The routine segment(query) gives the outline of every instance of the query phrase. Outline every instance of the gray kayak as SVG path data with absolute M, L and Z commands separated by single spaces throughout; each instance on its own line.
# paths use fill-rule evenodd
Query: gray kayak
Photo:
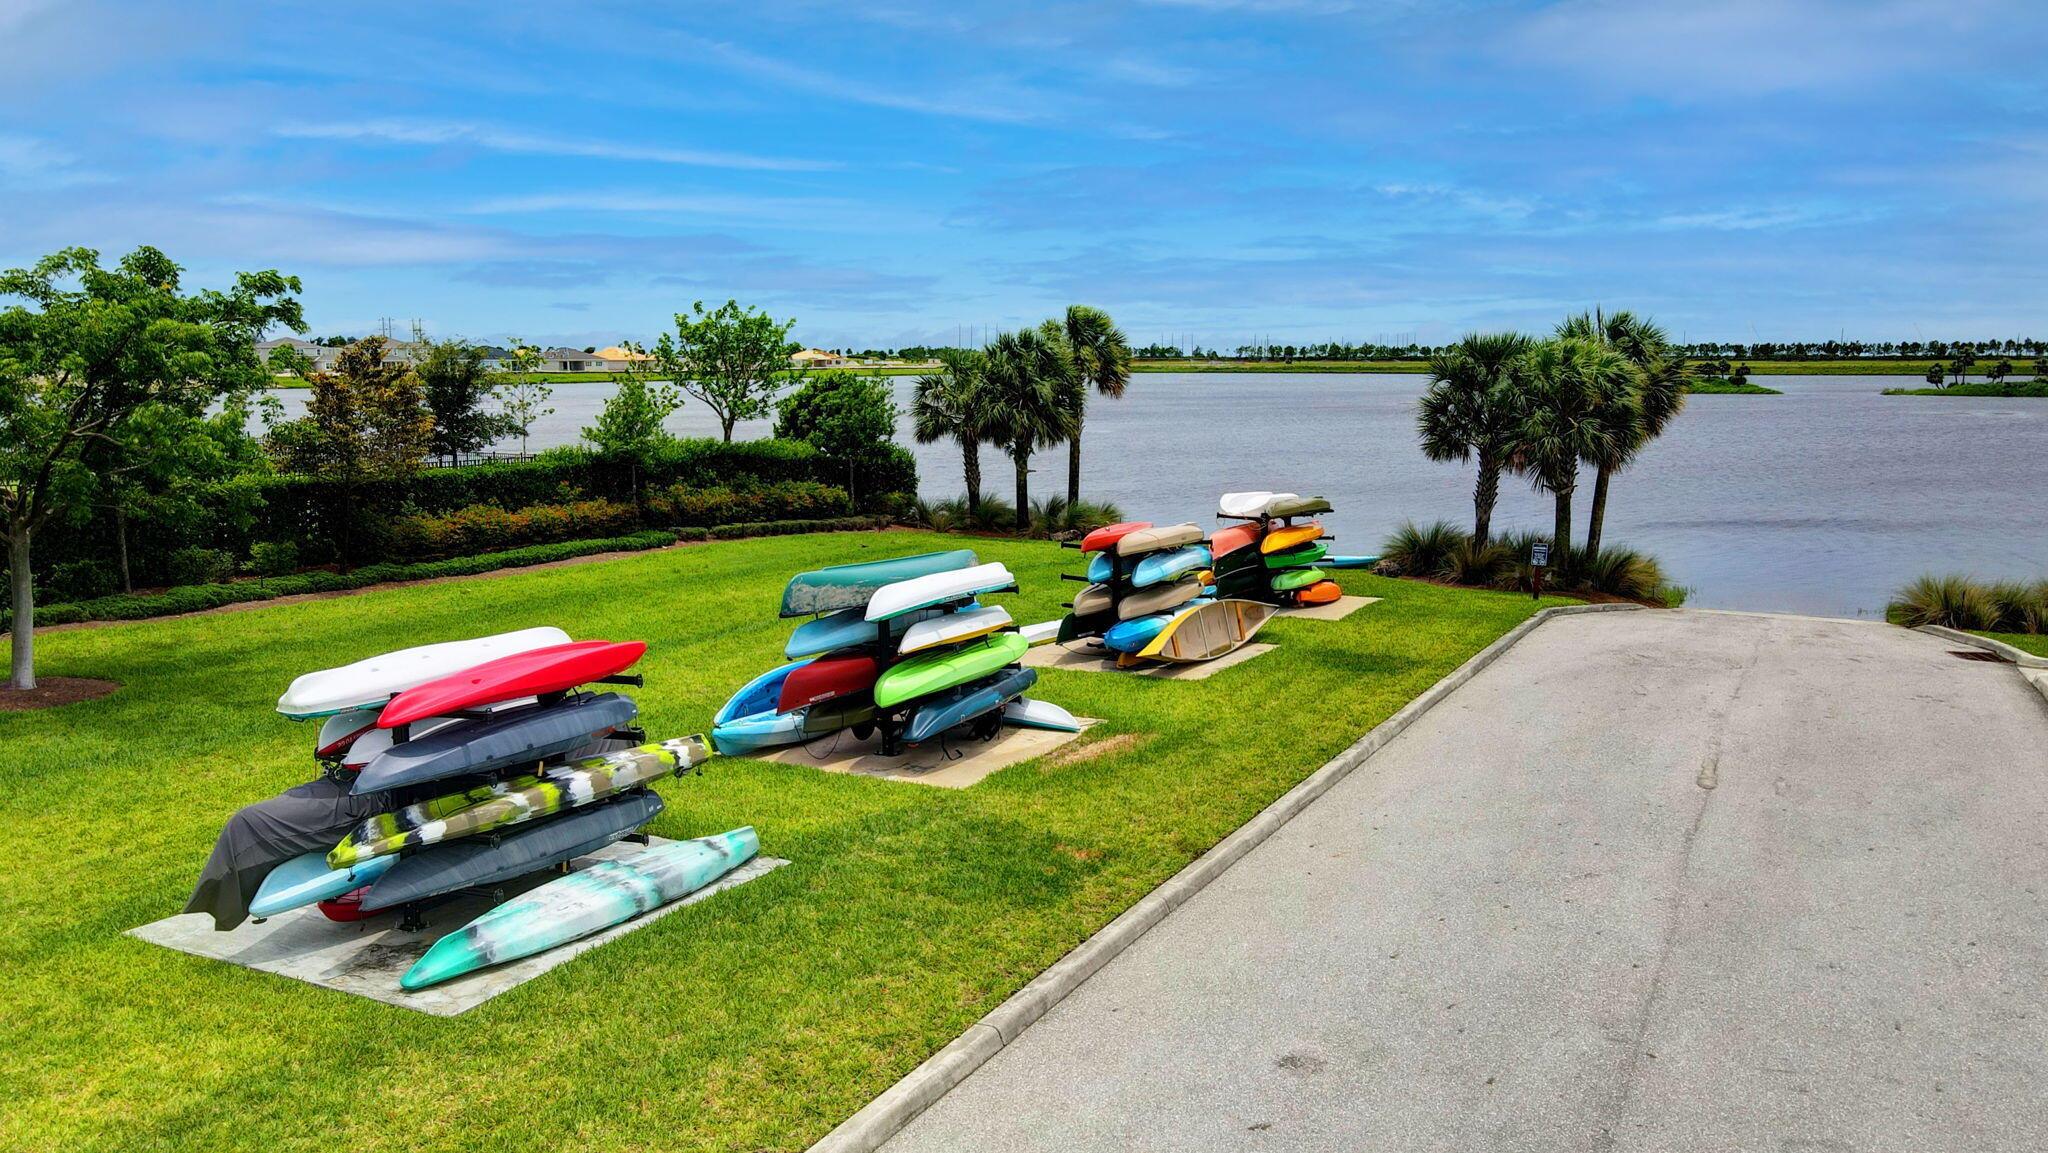
M 554 704 L 519 709 L 482 720 L 457 724 L 394 746 L 371 759 L 359 773 L 351 792 L 365 794 L 467 774 L 476 774 L 534 762 L 575 751 L 632 721 L 638 710 L 631 698 L 610 692 L 598 694 L 580 693 Z
M 596 806 L 574 810 L 498 838 L 480 837 L 445 843 L 399 859 L 363 896 L 361 910 L 369 912 L 422 900 L 467 887 L 495 885 L 594 851 L 646 825 L 664 810 L 661 798 L 651 791 L 637 790 Z

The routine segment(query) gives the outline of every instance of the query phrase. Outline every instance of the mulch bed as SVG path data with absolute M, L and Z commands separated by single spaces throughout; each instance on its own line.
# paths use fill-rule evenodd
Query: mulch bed
M 39 679 L 36 688 L 24 692 L 0 686 L 0 712 L 22 712 L 55 707 L 103 698 L 110 695 L 121 687 L 117 682 L 91 678 L 63 677 L 44 677 Z

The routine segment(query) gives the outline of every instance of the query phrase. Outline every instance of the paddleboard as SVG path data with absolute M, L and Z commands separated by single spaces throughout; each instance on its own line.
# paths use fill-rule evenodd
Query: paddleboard
M 1181 612 L 1152 640 L 1138 652 L 1138 656 L 1183 663 L 1206 661 L 1225 655 L 1248 642 L 1277 610 L 1268 604 L 1246 600 L 1232 599 L 1204 603 Z
M 1202 530 L 1192 523 L 1137 530 L 1118 539 L 1115 547 L 1119 556 L 1130 557 L 1195 544 L 1203 538 Z
M 395 745 L 370 760 L 358 774 L 350 791 L 359 795 L 461 775 L 485 773 L 573 752 L 630 723 L 638 712 L 634 700 L 608 691 L 600 694 L 580 693 L 553 704 L 528 707 L 442 729 Z
M 465 640 L 442 642 L 393 651 L 335 668 L 308 673 L 296 678 L 278 700 L 277 711 L 296 720 L 383 705 L 392 695 L 497 658 L 568 643 L 569 635 L 559 628 L 538 627 Z
M 1156 552 L 1145 556 L 1135 566 L 1131 581 L 1134 588 L 1143 588 L 1176 578 L 1206 568 L 1211 562 L 1211 552 L 1204 546 L 1197 544 L 1166 551 Z
M 1124 598 L 1117 606 L 1118 619 L 1126 620 L 1174 608 L 1202 594 L 1204 583 L 1192 576 L 1173 583 L 1158 585 L 1138 591 Z
M 886 708 L 948 689 L 989 675 L 1022 657 L 1028 645 L 1020 633 L 1008 632 L 994 634 L 955 649 L 931 651 L 908 658 L 884 672 L 875 684 L 874 697 L 877 707 Z
M 706 886 L 758 854 L 758 836 L 750 825 L 716 836 L 652 847 L 624 859 L 602 861 L 536 888 L 483 914 L 465 927 L 440 939 L 400 978 L 403 989 L 416 990 L 499 963 L 530 956 L 592 934 L 648 912 Z
M 1120 522 L 1095 529 L 1083 536 L 1080 547 L 1083 552 L 1095 552 L 1107 549 L 1114 545 L 1124 536 L 1130 533 L 1152 527 L 1152 522 Z
M 329 867 L 345 868 L 366 860 L 519 825 L 566 810 L 585 807 L 679 771 L 686 771 L 706 761 L 710 753 L 702 737 L 675 739 L 543 769 L 538 775 L 529 775 L 435 798 L 370 818 L 341 841 L 326 857 Z
M 880 672 L 880 664 L 872 655 L 820 657 L 793 670 L 783 681 L 776 705 L 777 712 L 788 712 L 836 698 L 871 691 Z
M 592 640 L 533 650 L 494 660 L 406 690 L 386 705 L 379 718 L 379 727 L 394 728 L 426 717 L 450 714 L 490 703 L 561 692 L 623 672 L 645 654 L 646 642 L 615 642 Z
M 999 561 L 970 568 L 937 573 L 888 585 L 877 591 L 867 603 L 864 616 L 868 621 L 879 622 L 921 609 L 1013 588 L 1016 582 L 1009 570 Z
M 865 607 L 875 592 L 887 585 L 930 574 L 973 567 L 979 562 L 973 550 L 957 549 L 832 567 L 796 574 L 785 587 L 780 616 L 786 618 Z
M 1311 521 L 1305 524 L 1272 528 L 1259 542 L 1260 552 L 1264 554 L 1276 553 L 1318 540 L 1322 535 L 1322 528 L 1318 522 Z
M 898 648 L 899 655 L 907 655 L 942 646 L 960 643 L 1006 628 L 1013 623 L 1010 614 L 1000 606 L 990 606 L 932 617 L 918 622 L 906 630 Z
M 250 917 L 268 918 L 293 909 L 342 895 L 371 883 L 388 872 L 396 858 L 368 861 L 354 867 L 337 869 L 329 865 L 323 852 L 314 851 L 284 862 L 272 870 L 261 883 L 249 906 Z
M 985 679 L 969 683 L 931 697 L 914 712 L 904 733 L 905 744 L 914 746 L 947 733 L 999 709 L 1029 689 L 1037 680 L 1037 671 L 1029 668 L 1010 668 Z
M 496 838 L 471 838 L 434 846 L 406 856 L 375 858 L 379 861 L 395 861 L 362 899 L 362 910 L 369 912 L 426 899 L 461 888 L 492 886 L 591 852 L 638 829 L 659 815 L 664 806 L 658 794 L 642 789 L 526 826 Z
M 1046 701 L 1019 698 L 1004 705 L 1004 723 L 1017 727 L 1066 732 L 1079 732 L 1081 727 L 1078 721 L 1068 710 Z

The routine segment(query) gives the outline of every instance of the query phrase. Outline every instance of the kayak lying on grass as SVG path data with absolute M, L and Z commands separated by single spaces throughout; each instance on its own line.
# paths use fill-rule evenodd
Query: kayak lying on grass
M 759 848 L 757 833 L 749 825 L 717 836 L 655 846 L 623 859 L 602 861 L 536 888 L 490 910 L 465 927 L 440 939 L 400 979 L 402 989 L 416 990 L 496 964 L 528 956 L 588 936 L 648 912 L 706 886 L 756 856 Z

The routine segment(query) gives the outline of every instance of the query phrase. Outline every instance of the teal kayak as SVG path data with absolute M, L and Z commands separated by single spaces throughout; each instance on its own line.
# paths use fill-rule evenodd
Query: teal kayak
M 1210 550 L 1204 545 L 1192 545 L 1176 549 L 1147 555 L 1136 565 L 1132 575 L 1132 587 L 1142 588 L 1165 582 L 1207 567 L 1211 564 Z
M 583 938 L 646 913 L 708 885 L 754 857 L 759 847 L 756 831 L 749 825 L 717 836 L 655 846 L 623 859 L 605 860 L 535 888 L 488 911 L 463 928 L 439 939 L 400 979 L 401 988 L 413 991 L 494 965 L 532 955 Z
M 1003 632 L 952 650 L 937 650 L 912 657 L 885 671 L 875 683 L 874 698 L 876 706 L 884 708 L 929 695 L 987 676 L 1022 658 L 1030 645 L 1019 632 Z
M 852 608 L 863 608 L 876 591 L 884 586 L 932 574 L 973 567 L 979 562 L 973 550 L 959 549 L 832 567 L 800 573 L 787 583 L 779 616 L 786 618 L 832 612 Z

